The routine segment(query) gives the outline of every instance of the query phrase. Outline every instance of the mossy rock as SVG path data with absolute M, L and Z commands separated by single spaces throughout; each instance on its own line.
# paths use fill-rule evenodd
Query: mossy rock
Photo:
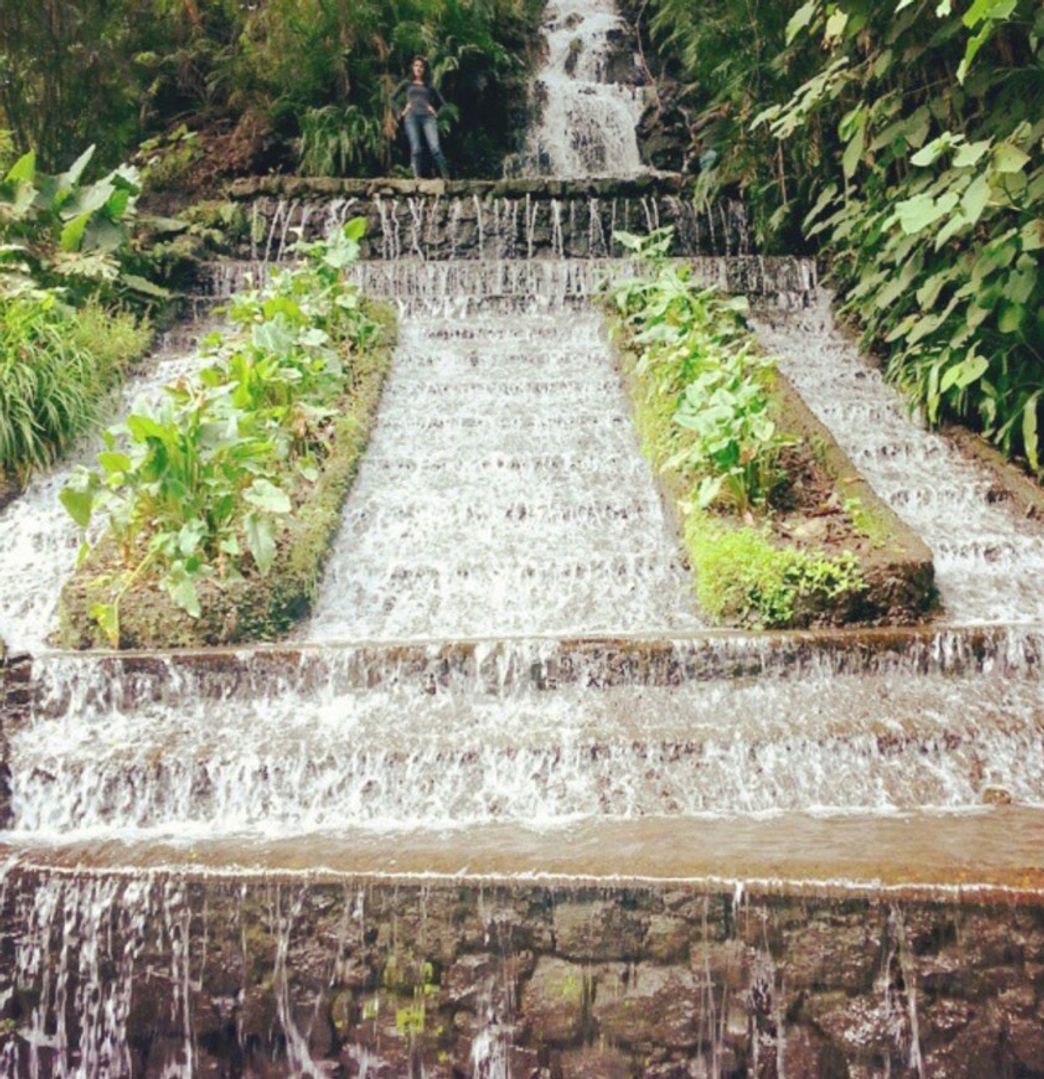
M 201 581 L 197 586 L 202 614 L 196 619 L 175 604 L 156 579 L 143 578 L 120 600 L 120 649 L 156 649 L 193 648 L 278 639 L 311 611 L 328 551 L 340 522 L 343 502 L 356 476 L 374 424 L 394 342 L 394 317 L 386 307 L 372 308 L 384 328 L 381 346 L 357 359 L 358 378 L 354 387 L 340 400 L 329 449 L 311 496 L 296 509 L 294 519 L 279 537 L 276 560 L 268 576 L 253 575 L 234 582 Z M 123 569 L 114 541 L 104 540 L 97 544 L 63 587 L 59 604 L 59 624 L 52 641 L 60 647 L 83 649 L 111 646 L 90 612 L 96 605 L 112 602 L 112 580 Z

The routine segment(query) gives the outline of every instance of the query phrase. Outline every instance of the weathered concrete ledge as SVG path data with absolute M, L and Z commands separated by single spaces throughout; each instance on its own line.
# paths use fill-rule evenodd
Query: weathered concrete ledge
M 568 181 L 547 179 L 484 181 L 344 180 L 274 177 L 244 180 L 232 189 L 233 198 L 248 205 L 249 255 L 266 260 L 283 258 L 295 241 L 315 239 L 353 217 L 365 217 L 368 227 L 362 247 L 364 258 L 391 259 L 414 255 L 429 260 L 472 258 L 532 259 L 537 258 L 580 259 L 626 255 L 629 250 L 615 237 L 618 232 L 644 234 L 668 226 L 673 228 L 672 255 L 747 254 L 753 249 L 744 203 L 727 197 L 712 203 L 697 201 L 677 177 L 651 176 L 631 179 Z
M 231 199 L 248 202 L 260 196 L 279 196 L 298 199 L 321 197 L 372 198 L 377 195 L 491 199 L 502 198 L 570 198 L 574 197 L 629 198 L 651 195 L 674 195 L 693 191 L 694 180 L 675 173 L 651 173 L 630 178 L 557 179 L 553 178 L 517 178 L 490 180 L 439 180 L 384 178 L 361 179 L 276 175 L 243 178 L 233 182 L 228 190 Z
M 998 803 L 976 814 L 907 812 L 899 817 L 869 813 L 821 816 L 792 812 L 766 819 L 753 816 L 592 817 L 546 829 L 525 828 L 514 820 L 465 825 L 451 830 L 406 828 L 395 832 L 358 824 L 304 833 L 179 839 L 176 835 L 112 836 L 103 847 L 88 839 L 40 841 L 35 835 L 10 834 L 0 845 L 0 855 L 22 866 L 69 871 L 85 867 L 108 874 L 176 871 L 190 877 L 359 882 L 429 882 L 510 885 L 534 880 L 605 887 L 636 886 L 740 891 L 743 895 L 983 902 L 1025 901 L 1044 905 L 1044 865 L 1038 855 L 1044 844 L 1044 809 Z
M 343 1074 L 451 1076 L 486 1072 L 497 1062 L 509 1075 L 550 1077 L 722 1075 L 788 1075 L 917 1074 L 962 1077 L 1038 1074 L 1044 1046 L 1039 1020 L 1039 972 L 1044 959 L 1044 904 L 902 901 L 888 894 L 856 899 L 753 897 L 725 887 L 552 886 L 543 882 L 378 884 L 213 877 L 176 873 L 55 872 L 27 867 L 9 870 L 3 893 L 0 981 L 5 1059 L 28 1075 L 30 1055 L 47 1075 L 111 1053 L 129 1074 L 158 1074 L 188 1060 L 197 1074 Z M 37 1031 L 57 1032 L 41 1046 Z

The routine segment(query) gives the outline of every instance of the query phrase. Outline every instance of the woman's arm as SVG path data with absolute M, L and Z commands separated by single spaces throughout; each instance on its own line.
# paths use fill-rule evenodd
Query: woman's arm
M 436 113 L 445 105 L 445 101 L 434 84 L 428 83 L 429 105 Z

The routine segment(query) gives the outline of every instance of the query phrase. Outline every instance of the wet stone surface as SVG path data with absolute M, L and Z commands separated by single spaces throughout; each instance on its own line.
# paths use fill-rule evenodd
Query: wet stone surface
M 688 891 L 572 889 L 330 884 L 54 874 L 14 870 L 4 880 L 0 946 L 0 1070 L 10 1075 L 78 1068 L 87 1073 L 161 1075 L 166 1068 L 200 1074 L 627 1076 L 649 1075 L 1030 1076 L 1041 1074 L 1044 908 L 866 900 L 746 899 Z

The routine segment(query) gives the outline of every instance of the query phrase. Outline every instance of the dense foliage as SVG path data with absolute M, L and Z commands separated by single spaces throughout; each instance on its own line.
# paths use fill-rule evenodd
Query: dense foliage
M 35 150 L 29 150 L 0 175 L 0 292 L 9 295 L 39 288 L 57 288 L 65 298 L 78 302 L 92 295 L 163 298 L 165 292 L 135 271 L 138 262 L 130 244 L 140 186 L 140 176 L 134 167 L 120 166 L 90 184 L 82 179 L 96 151 L 92 145 L 64 172 L 50 176 L 37 168 Z
M 308 246 L 308 266 L 277 274 L 264 289 L 236 295 L 228 311 L 236 330 L 228 335 L 213 334 L 206 343 L 209 364 L 197 375 L 184 377 L 167 387 L 159 403 L 142 402 L 123 422 L 109 430 L 95 470 L 82 469 L 62 492 L 62 501 L 77 523 L 86 528 L 95 514 L 104 516 L 108 530 L 99 540 L 116 544 L 119 561 L 107 601 L 92 612 L 113 644 L 120 641 L 119 606 L 121 599 L 145 573 L 158 578 L 174 603 L 196 617 L 201 612 L 197 585 L 205 580 L 236 581 L 244 575 L 267 574 L 276 558 L 278 539 L 301 505 L 307 502 L 331 448 L 330 431 L 341 404 L 357 379 L 356 359 L 379 331 L 355 288 L 344 283 L 342 271 L 356 256 L 365 221 L 356 218 L 328 240 Z
M 690 267 L 656 259 L 670 249 L 671 230 L 660 230 L 647 239 L 617 231 L 615 238 L 623 245 L 658 261 L 657 273 L 620 282 L 612 288 L 613 301 L 640 354 L 636 371 L 647 382 L 649 403 L 666 410 L 670 421 L 665 430 L 665 442 L 654 451 L 666 467 L 678 469 L 699 481 L 697 504 L 701 509 L 720 503 L 741 514 L 766 503 L 783 478 L 779 464 L 779 452 L 789 442 L 777 429 L 772 410 L 771 381 L 776 361 L 758 352 L 739 315 L 747 308 L 743 297 L 724 298 L 693 283 Z
M 97 417 L 100 403 L 132 361 L 143 353 L 151 336 L 147 326 L 113 302 L 124 298 L 163 295 L 163 291 L 133 272 L 136 262 L 128 243 L 139 188 L 134 170 L 120 167 L 90 184 L 81 180 L 94 151 L 88 148 L 64 173 L 49 176 L 37 169 L 33 150 L 13 162 L 0 146 L 5 171 L 0 171 L 0 483 L 23 483 L 32 469 L 49 466 Z
M 715 0 L 694 7 L 685 0 L 651 0 L 653 34 L 689 85 L 683 97 L 695 152 L 708 166 L 700 177 L 704 193 L 739 184 L 748 196 L 762 243 L 791 250 L 822 243 L 847 311 L 864 330 L 866 343 L 883 353 L 890 376 L 910 391 L 932 421 L 950 415 L 975 424 L 1009 453 L 1023 453 L 1038 472 L 1044 379 L 1042 290 L 1037 264 L 1044 241 L 1044 171 L 1041 167 L 1044 11 L 1030 0 L 815 0 L 789 5 L 736 4 Z
M 175 185 L 187 175 L 288 166 L 319 174 L 386 174 L 396 161 L 406 162 L 405 148 L 397 148 L 395 117 L 387 102 L 388 91 L 407 73 L 411 56 L 427 55 L 434 78 L 450 105 L 442 116 L 451 163 L 463 175 L 492 175 L 513 144 L 524 102 L 523 81 L 543 7 L 542 0 L 265 0 L 249 4 L 234 0 L 43 0 L 0 5 L 0 127 L 10 127 L 20 148 L 36 147 L 45 166 L 56 167 L 69 148 L 99 141 L 102 158 L 111 165 L 125 158 L 142 140 L 158 136 L 142 160 L 155 166 L 157 182 Z
M 150 334 L 127 313 L 109 313 L 92 301 L 77 311 L 66 305 L 53 292 L 24 290 L 18 296 L 0 296 L 0 484 L 6 476 L 20 483 L 31 469 L 46 467 L 97 418 L 99 404 L 131 362 L 145 350 Z
M 609 293 L 615 313 L 614 327 L 634 354 L 632 375 L 636 397 L 636 417 L 645 451 L 660 471 L 678 476 L 680 507 L 685 516 L 684 537 L 701 607 L 711 618 L 762 627 L 793 625 L 800 604 L 831 603 L 861 592 L 864 584 L 856 557 L 847 551 L 833 556 L 776 542 L 768 527 L 774 503 L 789 483 L 780 454 L 798 441 L 779 429 L 774 388 L 775 361 L 759 352 L 742 318 L 747 301 L 698 287 L 689 268 L 662 260 L 671 243 L 670 230 L 661 230 L 644 239 L 617 232 L 616 240 L 652 260 L 651 273 L 615 284 Z

